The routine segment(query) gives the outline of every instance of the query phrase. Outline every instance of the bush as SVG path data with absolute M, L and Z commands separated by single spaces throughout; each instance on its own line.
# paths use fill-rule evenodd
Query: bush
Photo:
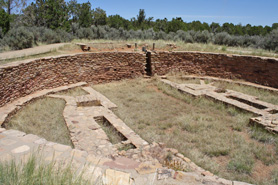
M 94 33 L 92 29 L 90 28 L 80 28 L 77 32 L 77 37 L 80 39 L 94 39 Z
M 174 40 L 176 41 L 180 40 L 185 42 L 188 43 L 193 43 L 193 39 L 189 32 L 186 32 L 182 30 L 178 30 L 176 33 L 176 37 L 175 35 Z
M 59 30 L 56 30 L 57 35 L 60 40 L 60 42 L 67 42 L 72 41 L 74 37 L 73 36 L 73 35 L 69 33 L 64 30 L 57 29 Z
M 206 30 L 205 30 L 201 32 L 200 31 L 196 32 L 195 37 L 194 35 L 194 40 L 199 43 L 207 43 L 211 41 L 211 33 L 210 33 Z
M 264 48 L 269 50 L 273 50 L 277 52 L 278 52 L 278 29 L 274 30 L 269 34 L 265 37 Z
M 165 32 L 161 31 L 160 31 L 156 34 L 155 39 L 158 40 L 165 40 L 167 35 Z
M 214 37 L 214 44 L 223 45 L 228 45 L 229 41 L 231 40 L 231 36 L 226 32 L 219 32 L 221 33 L 217 33 Z
M 145 30 L 144 33 L 144 39 L 149 39 L 150 40 L 154 39 L 156 34 L 153 29 L 152 27 L 151 29 Z
M 10 48 L 15 49 L 15 50 L 28 48 L 32 47 L 33 43 L 34 37 L 33 33 L 29 31 L 24 27 L 19 27 L 11 30 L 5 35 L 4 40 Z
M 42 37 L 42 42 L 44 42 L 48 44 L 56 43 L 60 43 L 61 41 L 61 39 L 58 34 L 54 31 L 50 29 L 46 29 L 43 34 Z

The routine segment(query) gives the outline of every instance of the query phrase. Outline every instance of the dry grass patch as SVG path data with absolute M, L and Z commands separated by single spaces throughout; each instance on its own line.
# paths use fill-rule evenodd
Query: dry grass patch
M 21 109 L 13 116 L 11 118 L 5 125 L 7 129 L 13 129 L 22 131 L 28 134 L 34 134 L 44 138 L 49 141 L 55 142 L 68 145 L 72 145 L 67 127 L 63 117 L 63 112 L 65 105 L 65 101 L 61 99 L 51 98 L 47 97 L 42 99 L 38 99 L 30 103 Z
M 269 135 L 273 139 L 273 143 L 264 143 L 251 138 L 252 128 L 248 127 L 249 118 L 254 115 L 243 112 L 231 107 L 227 107 L 221 103 L 217 103 L 204 98 L 199 98 L 195 99 L 188 95 L 183 94 L 155 80 L 138 79 L 97 85 L 93 87 L 119 106 L 116 113 L 122 120 L 144 139 L 148 141 L 164 142 L 168 147 L 172 147 L 177 149 L 196 163 L 204 168 L 213 172 L 225 178 L 260 184 L 264 184 L 257 176 L 253 174 L 253 169 L 258 162 L 262 162 L 264 166 L 277 166 L 277 157 L 278 151 L 274 150 L 278 142 L 277 137 Z M 270 182 L 272 172 L 270 170 L 267 178 L 264 179 L 266 183 Z M 273 158 L 267 159 L 270 154 Z

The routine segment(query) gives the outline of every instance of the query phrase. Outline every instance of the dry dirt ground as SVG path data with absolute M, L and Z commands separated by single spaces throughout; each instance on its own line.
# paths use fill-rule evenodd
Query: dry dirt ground
M 12 51 L 1 53 L 0 54 L 0 60 L 4 60 L 18 58 L 35 55 L 46 53 L 56 50 L 66 45 L 66 43 L 57 43 L 59 44 L 54 44 L 38 46 L 33 48 L 24 49 L 22 50 Z

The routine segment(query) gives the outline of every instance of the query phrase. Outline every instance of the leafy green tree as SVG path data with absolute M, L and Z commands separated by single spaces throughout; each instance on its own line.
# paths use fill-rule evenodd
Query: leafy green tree
M 154 24 L 154 30 L 157 32 L 161 31 L 166 32 L 167 28 L 168 22 L 167 18 L 163 18 L 165 19 L 157 19 Z
M 68 9 L 66 4 L 64 0 L 46 0 L 46 10 L 45 15 L 46 27 L 53 29 L 69 29 L 69 24 L 68 20 L 69 18 Z
M 210 26 L 211 31 L 214 33 L 216 33 L 220 31 L 220 24 L 218 23 L 212 22 Z
M 5 34 L 7 33 L 10 27 L 10 17 L 8 13 L 6 13 L 4 9 L 0 8 L 0 27 L 2 28 L 2 32 Z
M 22 11 L 21 10 L 25 5 L 26 7 L 26 4 L 27 0 L 0 0 L 0 4 L 1 8 L 6 9 L 6 11 L 10 16 L 12 12 L 12 10 L 18 11 Z
M 86 27 L 86 28 L 91 26 L 92 24 L 92 15 L 91 6 L 90 2 L 86 2 L 88 3 L 81 3 L 83 4 L 79 5 L 81 7 L 77 10 L 79 10 L 78 17 L 78 21 L 80 26 L 82 27 Z M 106 15 L 105 16 L 106 18 Z
M 172 21 L 168 22 L 167 31 L 166 31 L 167 33 L 172 32 L 177 32 L 179 30 L 185 30 L 185 25 L 182 19 L 183 18 L 178 17 L 177 18 L 173 18 Z
M 272 27 L 273 30 L 278 29 L 278 23 L 274 23 L 273 22 Z
M 80 4 L 76 2 L 78 1 L 76 0 L 71 0 L 69 1 L 67 7 L 68 5 L 69 14 L 72 22 L 77 22 L 78 20 L 80 8 Z
M 119 28 L 123 28 L 127 30 L 131 29 L 131 25 L 130 21 L 129 21 L 125 19 L 119 15 L 115 14 L 117 15 L 112 15 L 107 18 L 107 25 L 114 28 L 118 29 Z
M 69 30 L 69 13 L 67 5 L 64 0 L 36 0 L 36 3 L 32 5 L 33 4 L 29 5 L 34 7 L 35 25 L 37 26 L 43 26 L 52 29 L 60 29 Z
M 106 20 L 107 18 L 106 13 L 103 9 L 99 8 L 95 8 L 97 9 L 94 9 L 92 13 L 93 17 L 93 22 L 95 26 L 102 25 L 106 25 L 107 21 Z
M 140 9 L 139 12 L 139 14 L 137 16 L 137 21 L 139 26 L 140 26 L 145 22 L 146 18 L 145 10 L 144 9 Z

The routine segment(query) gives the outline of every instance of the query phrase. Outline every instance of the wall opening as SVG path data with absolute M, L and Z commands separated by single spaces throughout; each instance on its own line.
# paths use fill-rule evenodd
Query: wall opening
M 152 76 L 152 71 L 151 56 L 151 52 L 147 52 L 146 55 L 146 63 L 145 67 L 147 67 L 145 69 L 146 73 L 148 76 Z

